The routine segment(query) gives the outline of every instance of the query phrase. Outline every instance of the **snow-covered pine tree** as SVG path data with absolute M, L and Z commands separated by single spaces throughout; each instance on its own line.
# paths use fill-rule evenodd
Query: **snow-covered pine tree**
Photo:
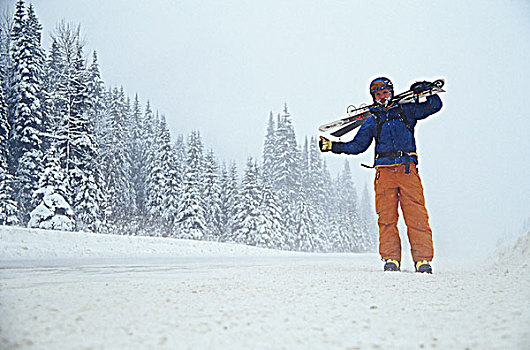
M 162 115 L 159 125 L 158 148 L 157 156 L 158 160 L 158 164 L 161 169 L 161 175 L 162 179 L 161 183 L 162 187 L 160 189 L 162 196 L 160 203 L 162 225 L 166 230 L 168 236 L 176 236 L 175 222 L 178 210 L 182 187 L 181 179 L 175 167 L 176 163 L 175 153 L 171 145 L 171 139 L 165 116 Z
M 222 222 L 221 226 L 223 227 L 221 241 L 233 241 L 234 222 L 237 208 L 237 204 L 239 201 L 239 176 L 236 163 L 232 161 L 228 169 L 226 169 L 222 172 L 221 183 L 222 190 L 221 197 L 221 204 Z
M 137 133 L 138 135 L 138 149 L 136 169 L 137 173 L 134 182 L 136 185 L 135 189 L 136 195 L 136 200 L 138 211 L 141 215 L 147 215 L 148 210 L 147 207 L 149 182 L 148 181 L 149 175 L 152 169 L 150 164 L 152 163 L 154 154 L 153 149 L 156 145 L 155 142 L 157 135 L 157 122 L 151 108 L 149 99 L 146 104 L 145 111 L 141 120 L 138 124 L 141 126 Z
M 26 9 L 25 5 L 24 0 L 18 0 L 15 6 L 16 9 L 13 17 L 13 21 L 11 29 L 11 36 L 13 40 L 14 41 L 19 40 L 18 39 L 22 32 L 24 24 L 24 18 L 26 15 Z
M 148 162 L 145 189 L 145 207 L 148 215 L 153 226 L 158 228 L 161 221 L 162 209 L 162 200 L 163 200 L 161 191 L 164 185 L 164 172 L 162 168 L 160 155 L 162 146 L 161 137 L 162 139 L 161 123 L 157 113 L 152 122 L 154 131 L 153 138 L 151 139 L 147 162 Z M 162 231 L 156 234 L 162 235 Z
M 60 164 L 59 154 L 54 141 L 46 154 L 44 171 L 39 180 L 39 188 L 35 191 L 35 195 L 39 204 L 31 212 L 28 227 L 68 231 L 74 230 L 75 222 L 73 217 L 74 213 L 70 205 L 67 200 L 67 181 L 63 170 Z
M 276 143 L 282 147 L 277 147 L 277 152 L 275 158 L 275 169 L 273 189 L 278 193 L 281 206 L 283 220 L 282 225 L 287 238 L 287 244 L 294 249 L 295 245 L 295 234 L 296 226 L 295 219 L 298 206 L 297 205 L 300 187 L 300 152 L 297 145 L 296 137 L 290 114 L 287 109 L 287 105 L 285 105 L 283 113 L 279 116 L 277 125 L 276 136 Z
M 336 242 L 340 242 L 341 240 L 339 228 L 342 224 L 342 218 L 343 212 L 341 207 L 342 203 L 341 204 L 340 198 L 342 198 L 341 192 L 340 177 L 340 173 L 333 177 L 332 179 L 331 174 L 329 179 L 330 183 L 326 187 L 328 191 L 328 195 L 332 197 L 333 205 L 326 210 L 328 219 L 327 234 L 327 241 L 328 243 L 326 249 L 328 251 L 334 251 L 339 244 Z
M 273 118 L 273 114 L 271 110 L 269 117 L 265 139 L 264 143 L 263 150 L 262 176 L 264 181 L 268 181 L 272 185 L 274 177 L 276 160 L 276 155 L 279 145 L 276 144 L 276 126 Z
M 134 144 L 131 119 L 132 119 L 132 111 L 130 97 L 126 96 L 123 86 L 121 86 L 119 91 L 121 111 L 123 130 L 124 135 L 125 153 L 127 164 L 129 171 L 128 196 L 127 216 L 130 217 L 136 212 L 136 196 L 133 179 L 133 160 L 135 155 L 133 155 L 133 148 Z M 160 121 L 160 118 L 156 119 Z
M 317 228 L 313 219 L 313 215 L 310 207 L 307 202 L 305 190 L 303 188 L 300 192 L 297 204 L 297 209 L 295 213 L 295 227 L 294 232 L 295 236 L 293 249 L 301 251 L 314 251 L 319 249 L 320 244 L 317 240 L 318 236 L 316 230 Z
M 102 129 L 103 116 L 105 112 L 105 106 L 104 99 L 105 91 L 104 84 L 102 80 L 98 60 L 98 56 L 96 51 L 93 51 L 92 57 L 92 61 L 87 71 L 88 75 L 87 90 L 89 101 L 90 101 L 88 115 L 94 126 L 95 135 L 98 136 L 102 134 L 101 127 Z
M 337 185 L 338 191 L 338 203 L 340 203 L 337 207 L 339 218 L 337 234 L 333 243 L 333 250 L 341 252 L 351 251 L 354 252 L 360 252 L 362 243 L 362 234 L 360 230 L 360 217 L 359 213 L 357 192 L 352 175 L 348 160 L 345 160 L 343 170 L 339 176 Z
M 175 154 L 172 149 L 167 161 L 167 166 L 168 172 L 166 185 L 164 189 L 164 196 L 165 200 L 163 208 L 163 214 L 164 224 L 168 229 L 169 235 L 173 236 L 177 236 L 176 220 L 179 208 L 179 204 L 182 196 L 182 188 L 183 186 L 182 177 L 175 166 Z
M 187 170 L 187 158 L 188 154 L 184 134 L 178 134 L 172 148 L 173 154 L 173 163 L 171 167 L 172 175 L 174 179 L 178 184 L 179 193 L 178 196 L 178 200 L 181 201 L 184 182 L 185 174 Z M 173 218 L 174 223 L 177 218 Z M 178 210 L 178 203 L 177 205 L 177 212 Z
M 41 28 L 35 15 L 32 6 L 26 13 L 23 0 L 18 0 L 11 36 L 13 68 L 11 72 L 8 106 L 9 111 L 8 120 L 11 126 L 11 133 L 9 145 L 12 159 L 11 169 L 16 169 L 15 176 L 16 197 L 20 210 L 21 217 L 19 219 L 25 224 L 29 218 L 29 212 L 33 206 L 33 192 L 36 188 L 39 175 L 42 171 L 42 162 L 44 142 L 42 138 L 45 116 L 42 112 L 42 95 L 43 54 L 40 44 L 40 32 Z
M 202 191 L 203 187 L 202 183 L 204 174 L 203 146 L 199 132 L 194 131 L 190 133 L 188 145 L 187 170 L 184 177 L 182 196 L 179 206 L 176 221 L 179 238 L 192 239 L 202 239 L 207 228 L 206 218 L 205 217 L 206 211 L 204 199 Z
M 53 134 L 59 129 L 62 123 L 61 112 L 61 107 L 64 102 L 60 100 L 59 89 L 59 83 L 63 80 L 64 63 L 56 40 L 52 38 L 52 44 L 48 54 L 44 68 L 45 69 L 44 80 L 44 103 L 43 108 L 47 116 L 44 127 L 47 134 Z M 50 147 L 51 138 L 48 138 L 48 143 L 45 147 Z
M 270 248 L 287 249 L 286 239 L 282 225 L 282 220 L 279 200 L 279 196 L 274 191 L 272 187 L 272 181 L 264 177 L 264 169 L 262 168 L 260 179 L 261 204 L 258 210 L 259 216 L 259 221 L 256 241 L 256 245 Z
M 249 156 L 247 163 L 240 190 L 239 200 L 236 206 L 236 214 L 233 225 L 232 241 L 239 243 L 250 245 L 257 245 L 258 230 L 260 223 L 260 217 L 259 212 L 261 201 L 261 195 L 259 185 L 259 171 L 257 163 Z
M 307 136 L 302 150 L 299 163 L 301 180 L 299 184 L 300 187 L 298 191 L 299 195 L 297 202 L 295 217 L 295 244 L 294 249 L 304 251 L 316 251 L 321 250 L 325 243 L 321 241 L 318 231 L 319 228 L 316 224 L 315 219 L 316 213 L 313 208 L 315 204 L 310 202 L 310 180 L 312 175 L 310 172 L 309 146 Z
M 30 2 L 28 7 L 27 14 L 28 28 L 30 37 L 34 38 L 36 47 L 41 47 L 41 35 L 42 27 L 39 22 L 33 6 Z M 41 49 L 40 51 L 40 55 L 39 59 L 42 60 L 44 59 L 44 55 Z
M 90 113 L 94 111 L 92 103 L 99 101 L 91 95 L 91 73 L 86 68 L 82 53 L 82 46 L 78 46 L 75 69 L 80 80 L 76 87 L 79 98 L 73 100 L 78 102 L 79 113 L 71 125 L 77 133 L 73 133 L 71 152 L 72 158 L 68 172 L 73 206 L 77 230 L 87 230 L 98 231 L 101 224 L 101 209 L 99 204 L 102 199 L 100 184 L 101 174 L 98 167 L 99 163 L 99 146 L 96 141 L 95 126 L 96 118 Z
M 85 144 L 82 149 L 85 153 L 80 162 L 83 171 L 80 172 L 81 178 L 77 179 L 73 193 L 74 198 L 73 202 L 75 206 L 74 210 L 78 229 L 83 229 L 87 228 L 93 231 L 98 231 L 102 225 L 103 215 L 103 210 L 101 206 L 104 197 L 103 190 L 101 183 L 103 177 L 101 171 L 101 162 L 99 138 L 101 131 L 105 109 L 104 96 L 105 92 L 102 80 L 100 74 L 96 51 L 94 51 L 91 65 L 85 72 L 87 92 L 87 108 L 84 112 L 86 119 L 85 131 L 87 136 L 80 144 Z
M 143 127 L 143 118 L 140 103 L 138 98 L 138 94 L 136 94 L 132 106 L 130 123 L 131 145 L 131 177 L 133 182 L 133 186 L 135 194 L 135 204 L 138 212 L 143 212 L 145 196 L 144 183 L 145 181 L 142 177 L 141 171 L 142 164 L 143 146 L 144 142 L 143 137 L 144 132 Z
M 221 236 L 222 215 L 221 190 L 219 175 L 219 166 L 213 150 L 210 150 L 206 153 L 204 167 L 204 183 L 203 181 L 204 188 L 203 190 L 206 207 L 206 220 L 207 226 L 206 239 L 208 240 L 219 241 Z
M 67 198 L 72 203 L 78 230 L 98 230 L 101 222 L 101 212 L 99 204 L 102 197 L 99 181 L 100 175 L 98 170 L 99 154 L 98 144 L 96 143 L 94 107 L 92 103 L 97 101 L 96 93 L 98 81 L 92 81 L 92 73 L 86 69 L 79 26 L 74 27 L 61 21 L 53 35 L 52 54 L 49 60 L 48 97 L 52 101 L 46 105 L 53 114 L 51 126 L 54 130 L 48 130 L 56 137 L 58 151 L 68 184 L 67 191 Z
M 175 235 L 174 230 L 175 221 L 178 209 L 181 186 L 178 176 L 174 167 L 175 161 L 174 152 L 171 146 L 170 133 L 164 116 L 162 116 L 158 125 L 158 130 L 152 153 L 151 171 L 148 177 L 147 196 L 146 206 L 151 217 L 152 224 L 162 230 L 161 235 L 166 236 L 171 236 Z
M 134 203 L 134 199 L 131 195 L 131 178 L 130 163 L 126 147 L 125 117 L 122 113 L 124 108 L 120 105 L 124 102 L 120 97 L 120 93 L 116 87 L 106 93 L 105 101 L 106 107 L 106 113 L 104 117 L 104 127 L 105 133 L 100 142 L 100 147 L 104 195 L 105 221 L 108 225 L 108 229 L 112 231 L 116 231 L 116 226 L 120 221 L 129 219 L 131 208 Z
M 176 171 L 179 177 L 179 181 L 182 185 L 186 169 L 187 151 L 187 147 L 184 139 L 184 135 L 178 134 L 175 142 L 172 148 L 174 153 L 175 165 L 174 163 L 173 167 Z
M 277 126 L 274 120 L 272 110 L 269 116 L 262 155 L 263 163 L 261 170 L 260 180 L 262 196 L 262 201 L 260 209 L 260 223 L 258 235 L 258 245 L 264 246 L 272 248 L 287 249 L 286 237 L 281 212 L 280 198 L 275 190 L 276 186 L 276 166 L 279 160 L 278 154 L 281 152 L 277 143 Z
M 316 232 L 321 251 L 330 251 L 330 234 L 329 230 L 330 226 L 328 211 L 332 204 L 330 200 L 330 193 L 326 190 L 331 180 L 328 173 L 325 168 L 321 153 L 318 147 L 318 143 L 316 137 L 311 137 L 308 147 L 308 166 L 309 168 L 307 178 L 305 181 L 307 194 L 306 195 L 313 214 L 313 219 L 316 226 Z
M 0 19 L 0 81 L 4 94 L 4 101 L 6 105 L 5 107 L 7 112 L 7 104 L 8 96 L 7 94 L 9 90 L 12 75 L 12 66 L 11 43 L 11 30 L 13 26 L 13 20 L 7 16 Z M 8 117 L 8 123 L 10 120 Z
M 14 200 L 13 181 L 13 176 L 9 173 L 8 160 L 9 152 L 8 143 L 9 131 L 10 127 L 7 118 L 7 107 L 5 101 L 3 90 L 5 75 L 1 72 L 4 68 L 0 67 L 0 148 L 0 225 L 15 225 L 19 223 L 17 215 L 18 215 L 18 209 L 16 201 Z

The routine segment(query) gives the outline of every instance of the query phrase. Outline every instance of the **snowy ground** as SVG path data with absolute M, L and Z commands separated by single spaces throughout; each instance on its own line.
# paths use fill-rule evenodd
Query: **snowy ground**
M 0 226 L 0 349 L 422 349 L 530 349 L 530 235 L 523 236 L 516 246 L 502 251 L 488 261 L 462 263 L 441 259 L 434 264 L 435 275 L 414 274 L 410 265 L 402 273 L 383 273 L 377 255 L 335 254 L 331 255 L 278 252 L 235 245 L 150 238 L 112 236 L 8 228 Z

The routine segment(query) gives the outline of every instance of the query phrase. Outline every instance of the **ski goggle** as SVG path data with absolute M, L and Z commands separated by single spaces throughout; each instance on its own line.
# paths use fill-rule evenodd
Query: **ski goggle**
M 388 84 L 384 81 L 379 80 L 374 82 L 373 82 L 370 87 L 370 92 L 373 93 L 379 90 L 384 90 L 382 89 L 388 88 Z

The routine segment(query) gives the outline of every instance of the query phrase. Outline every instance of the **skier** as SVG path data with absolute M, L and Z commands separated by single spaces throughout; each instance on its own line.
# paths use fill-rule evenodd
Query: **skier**
M 431 262 L 433 258 L 433 249 L 432 232 L 428 222 L 428 215 L 425 205 L 423 190 L 417 167 L 418 161 L 414 131 L 416 122 L 438 112 L 443 105 L 438 95 L 427 96 L 426 101 L 402 104 L 392 101 L 394 93 L 392 82 L 387 78 L 381 77 L 373 80 L 370 85 L 370 93 L 375 105 L 369 109 L 371 114 L 363 124 L 351 142 L 333 142 L 321 136 L 320 147 L 321 152 L 330 151 L 334 153 L 359 154 L 367 150 L 374 138 L 376 143 L 374 165 L 376 172 L 374 184 L 376 196 L 376 211 L 378 215 L 379 237 L 379 252 L 384 263 L 384 271 L 399 271 L 401 262 L 401 243 L 397 226 L 398 218 L 398 204 L 401 206 L 408 232 L 407 231 L 416 272 L 432 273 Z M 420 82 L 412 85 L 410 90 L 419 93 L 432 83 Z

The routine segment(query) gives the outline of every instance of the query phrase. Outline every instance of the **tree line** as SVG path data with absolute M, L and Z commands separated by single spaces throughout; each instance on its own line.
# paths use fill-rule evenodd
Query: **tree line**
M 32 5 L 19 0 L 12 18 L 3 20 L 0 27 L 0 224 L 118 234 L 159 236 L 241 243 L 271 248 L 307 251 L 374 251 L 376 239 L 375 219 L 370 206 L 371 200 L 365 187 L 360 201 L 355 183 L 347 161 L 339 175 L 332 177 L 319 151 L 316 138 L 312 137 L 298 145 L 291 115 L 286 104 L 281 113 L 269 115 L 261 160 L 250 156 L 241 171 L 234 161 L 226 162 L 218 159 L 213 149 L 206 149 L 198 129 L 186 136 L 179 134 L 172 140 L 165 116 L 155 112 L 149 102 L 142 106 L 137 95 L 131 99 L 122 88 L 106 87 L 102 79 L 96 51 L 87 58 L 79 27 L 61 21 L 51 35 L 51 46 L 46 52 L 41 45 L 42 28 Z

